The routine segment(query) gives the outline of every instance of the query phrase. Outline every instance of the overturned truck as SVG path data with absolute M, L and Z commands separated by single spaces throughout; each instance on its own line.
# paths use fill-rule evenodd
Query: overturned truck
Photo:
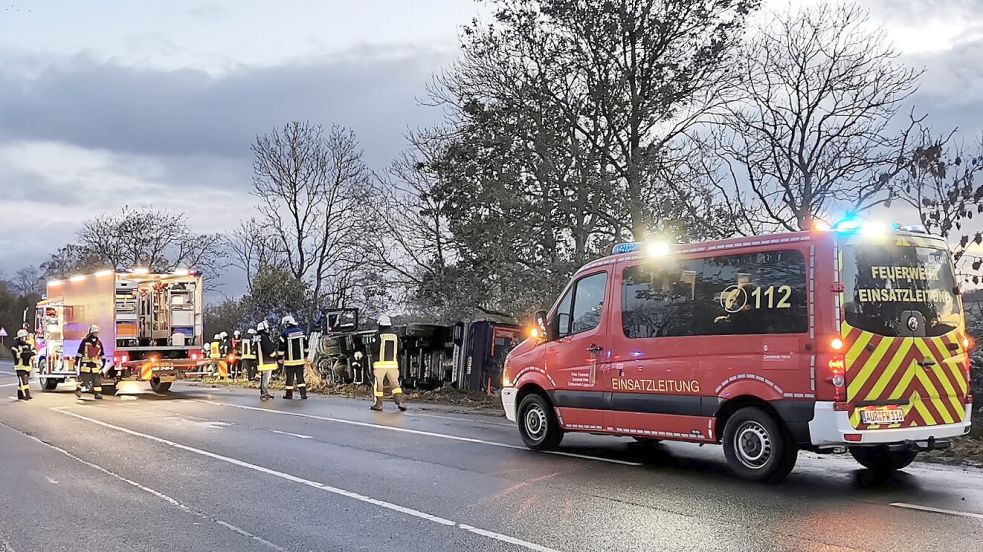
M 501 386 L 503 364 L 507 353 L 521 341 L 521 329 L 516 325 L 487 321 L 469 321 L 449 326 L 445 325 L 416 323 L 394 326 L 393 331 L 401 338 L 398 353 L 401 376 L 404 387 L 416 389 L 432 389 L 447 387 L 467 391 L 481 391 L 492 393 Z M 376 331 L 372 329 L 359 329 L 357 308 L 324 312 L 311 334 L 312 345 L 309 359 L 324 377 L 338 383 L 371 384 L 374 355 L 372 344 Z

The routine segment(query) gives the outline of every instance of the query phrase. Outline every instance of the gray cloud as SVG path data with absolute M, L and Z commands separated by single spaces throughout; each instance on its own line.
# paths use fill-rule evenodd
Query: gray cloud
M 451 59 L 450 53 L 404 48 L 388 52 L 365 48 L 329 58 L 269 67 L 241 67 L 217 77 L 198 70 L 159 71 L 114 65 L 83 55 L 55 62 L 31 80 L 0 74 L 0 140 L 56 140 L 84 147 L 140 154 L 180 156 L 193 155 L 242 158 L 249 157 L 249 145 L 255 135 L 291 119 L 307 119 L 327 123 L 339 123 L 356 129 L 371 164 L 384 164 L 402 145 L 403 130 L 430 122 L 436 114 L 416 104 L 432 72 Z

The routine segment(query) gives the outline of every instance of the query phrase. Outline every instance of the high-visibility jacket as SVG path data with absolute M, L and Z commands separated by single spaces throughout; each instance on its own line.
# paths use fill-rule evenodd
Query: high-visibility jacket
M 375 362 L 374 366 L 380 369 L 398 368 L 398 335 L 391 333 L 380 333 L 378 338 L 379 340 L 379 360 Z
M 268 334 L 264 332 L 259 334 L 259 340 L 257 349 L 258 357 L 258 371 L 272 371 L 277 369 L 278 365 L 277 361 L 279 356 L 278 350 Z
M 307 339 L 302 329 L 297 326 L 288 326 L 281 336 L 280 347 L 280 352 L 283 359 L 284 366 L 302 366 L 306 364 L 307 344 Z
M 105 355 L 103 344 L 99 338 L 93 334 L 89 334 L 85 339 L 81 341 L 76 355 L 81 358 L 81 364 L 92 367 L 101 367 L 103 359 Z
M 253 360 L 257 359 L 256 350 L 256 345 L 253 339 L 247 337 L 242 339 L 239 344 L 239 354 L 242 360 Z
M 214 341 L 210 343 L 210 351 L 209 358 L 213 360 L 217 360 L 222 359 L 220 341 Z
M 31 371 L 31 361 L 35 353 L 34 347 L 26 340 L 18 339 L 11 349 L 15 363 L 15 371 Z

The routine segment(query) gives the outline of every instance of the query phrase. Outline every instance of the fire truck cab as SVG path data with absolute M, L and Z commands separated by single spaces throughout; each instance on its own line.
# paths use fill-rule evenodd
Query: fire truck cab
M 581 267 L 549 312 L 538 312 L 535 334 L 512 351 L 504 365 L 502 402 L 509 420 L 515 421 L 526 445 L 536 450 L 557 447 L 566 431 L 629 436 L 641 441 L 672 440 L 722 444 L 728 464 L 737 475 L 750 480 L 780 480 L 793 469 L 799 449 L 827 452 L 848 450 L 863 466 L 880 471 L 899 470 L 913 461 L 918 451 L 947 447 L 950 441 L 969 432 L 971 407 L 969 347 L 959 292 L 947 244 L 918 228 L 845 221 L 829 229 L 671 246 L 664 244 L 618 244 L 611 255 Z

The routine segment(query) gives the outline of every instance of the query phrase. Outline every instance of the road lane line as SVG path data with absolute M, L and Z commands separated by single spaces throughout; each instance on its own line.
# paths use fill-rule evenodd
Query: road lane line
M 896 507 L 920 511 L 970 518 L 983 520 L 983 514 L 950 510 L 931 507 L 905 503 L 892 503 L 889 505 Z
M 17 374 L 13 372 L 5 371 L 0 371 L 0 374 L 3 374 L 12 376 L 16 376 Z
M 213 522 L 230 530 L 279 552 L 287 552 L 284 548 L 229 523 L 194 509 L 163 493 L 131 480 L 103 467 L 83 459 L 62 448 L 31 435 L 26 434 L 10 426 L 3 425 L 40 444 L 56 451 L 86 466 L 101 472 L 107 475 L 159 498 L 183 511 L 205 520 Z M 48 477 L 49 482 L 57 484 L 57 482 Z
M 0 385 L 0 388 L 2 388 L 16 386 L 19 384 L 17 383 L 9 383 L 11 384 L 6 384 Z
M 273 410 L 264 408 L 202 400 L 197 400 L 197 402 L 218 406 L 242 409 L 312 419 L 356 426 L 372 428 L 457 441 L 527 451 L 528 447 L 480 439 L 383 425 L 302 413 Z M 542 451 L 544 453 L 629 466 L 643 466 L 643 463 L 558 451 Z
M 478 528 L 407 507 L 373 498 L 365 495 L 335 487 L 236 459 L 186 445 L 105 422 L 65 410 L 64 407 L 51 407 L 53 411 L 133 436 L 139 437 L 182 450 L 283 479 L 334 494 L 428 521 L 442 526 L 455 527 L 473 534 L 501 541 L 539 552 L 558 552 L 560 551 L 510 536 Z
M 514 427 L 514 424 L 482 420 L 464 418 L 447 416 L 422 413 L 410 413 L 410 417 L 427 417 L 473 423 L 478 423 L 488 425 L 492 425 L 504 427 Z
M 303 439 L 313 439 L 313 437 L 311 436 L 287 432 L 276 430 L 269 430 L 274 433 L 293 437 Z

